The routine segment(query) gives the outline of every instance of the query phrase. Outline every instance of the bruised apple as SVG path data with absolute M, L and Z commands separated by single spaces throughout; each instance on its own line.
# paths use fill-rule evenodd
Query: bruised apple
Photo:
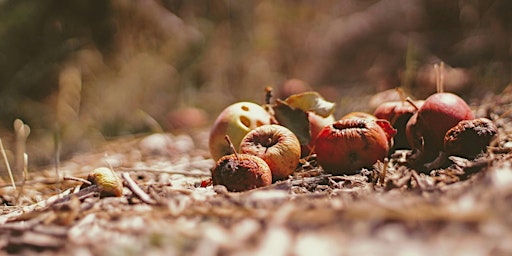
M 209 148 L 211 156 L 214 160 L 218 160 L 223 156 L 232 153 L 228 144 L 225 143 L 225 136 L 228 135 L 233 143 L 233 144 L 238 146 L 245 135 L 251 130 L 259 126 L 271 123 L 272 117 L 262 106 L 249 102 L 238 102 L 227 107 L 219 114 L 210 131 L 209 142 Z

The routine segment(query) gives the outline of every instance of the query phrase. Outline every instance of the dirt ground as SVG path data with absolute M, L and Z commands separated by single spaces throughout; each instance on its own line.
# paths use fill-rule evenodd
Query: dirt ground
M 60 164 L 57 171 L 54 167 L 31 173 L 25 184 L 19 183 L 14 190 L 8 181 L 1 187 L 0 246 L 3 253 L 25 255 L 239 255 L 245 254 L 266 255 L 510 255 L 512 251 L 512 169 L 511 116 L 507 113 L 512 103 L 512 95 L 506 92 L 501 95 L 488 96 L 472 108 L 478 116 L 491 118 L 499 128 L 499 136 L 486 153 L 472 161 L 455 157 L 450 167 L 424 174 L 404 166 L 405 151 L 395 152 L 386 164 L 378 163 L 370 170 L 363 169 L 360 174 L 349 176 L 334 176 L 326 174 L 316 164 L 314 156 L 303 160 L 293 176 L 288 179 L 263 188 L 240 193 L 229 193 L 224 187 L 210 185 L 210 171 L 215 162 L 208 157 L 207 144 L 208 128 L 195 130 L 187 134 L 151 134 L 119 138 L 107 143 L 95 152 L 79 155 Z M 124 187 L 123 196 L 99 198 L 98 193 L 80 190 L 81 182 L 62 177 L 86 177 L 91 170 L 102 166 L 111 167 L 123 179 Z

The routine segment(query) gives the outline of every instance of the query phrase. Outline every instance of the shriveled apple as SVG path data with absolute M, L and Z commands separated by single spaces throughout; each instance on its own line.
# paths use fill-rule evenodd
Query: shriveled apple
M 222 185 L 226 187 L 228 191 L 235 192 L 239 192 L 270 185 L 272 182 L 272 176 L 271 171 L 267 163 L 262 159 L 254 155 L 233 153 L 235 154 L 226 155 L 222 157 L 217 161 L 216 165 L 212 170 L 212 185 Z
M 301 154 L 300 143 L 295 134 L 285 127 L 280 125 L 270 124 L 272 125 L 264 125 L 251 130 L 243 139 L 240 145 L 241 152 L 247 154 L 255 155 L 263 159 L 270 167 L 272 173 L 273 181 L 277 180 L 284 179 L 294 172 L 298 165 Z

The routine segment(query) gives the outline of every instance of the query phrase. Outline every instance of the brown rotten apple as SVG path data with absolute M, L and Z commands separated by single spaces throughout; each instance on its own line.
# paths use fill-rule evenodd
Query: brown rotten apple
M 476 118 L 478 119 L 467 120 L 463 120 L 449 130 L 444 137 L 444 143 L 446 155 L 453 155 L 473 159 L 480 153 L 486 150 L 487 146 L 489 146 L 492 140 L 495 139 L 498 133 L 498 128 L 492 121 L 486 118 Z
M 353 174 L 363 167 L 370 167 L 379 160 L 383 160 L 387 156 L 389 148 L 388 138 L 394 134 L 387 134 L 375 120 L 365 119 L 342 119 L 326 127 L 321 131 L 316 140 L 315 150 L 318 162 L 326 172 L 334 174 Z
M 301 155 L 300 142 L 293 132 L 283 126 L 273 124 L 269 125 L 264 125 L 251 130 L 242 140 L 240 147 L 241 152 L 247 154 L 255 155 L 263 159 L 269 166 L 274 180 L 284 179 L 294 172 L 298 164 Z
M 214 160 L 217 160 L 223 156 L 232 153 L 228 145 L 225 141 L 225 135 L 228 135 L 233 143 L 238 146 L 245 135 L 251 130 L 262 125 L 271 123 L 272 117 L 262 106 L 249 102 L 238 102 L 229 106 L 222 111 L 217 118 L 210 131 L 209 142 L 209 148 L 211 155 Z
M 212 170 L 212 185 L 224 185 L 228 191 L 235 192 L 244 191 L 260 187 L 269 186 L 272 182 L 272 175 L 269 167 L 265 161 L 254 155 L 233 153 L 222 157 L 217 161 L 216 165 Z

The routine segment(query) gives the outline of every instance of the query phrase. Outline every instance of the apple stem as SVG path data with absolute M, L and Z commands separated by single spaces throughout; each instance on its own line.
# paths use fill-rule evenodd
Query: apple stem
M 441 93 L 444 92 L 444 62 L 441 62 L 440 65 L 439 73 L 440 79 L 439 77 L 440 81 L 440 91 Z
M 273 88 L 271 86 L 267 86 L 265 89 L 265 104 L 270 104 L 270 101 L 272 97 L 272 92 Z
M 416 105 L 410 97 L 408 97 L 404 100 L 407 102 L 414 108 L 416 112 L 419 110 L 418 106 Z
M 225 135 L 225 139 L 229 145 L 230 149 L 237 159 L 238 160 L 239 160 L 237 152 L 232 142 L 229 137 L 229 135 Z
M 440 64 L 436 64 L 434 65 L 435 75 L 436 85 L 437 93 L 442 93 L 444 90 L 444 62 L 440 62 Z

